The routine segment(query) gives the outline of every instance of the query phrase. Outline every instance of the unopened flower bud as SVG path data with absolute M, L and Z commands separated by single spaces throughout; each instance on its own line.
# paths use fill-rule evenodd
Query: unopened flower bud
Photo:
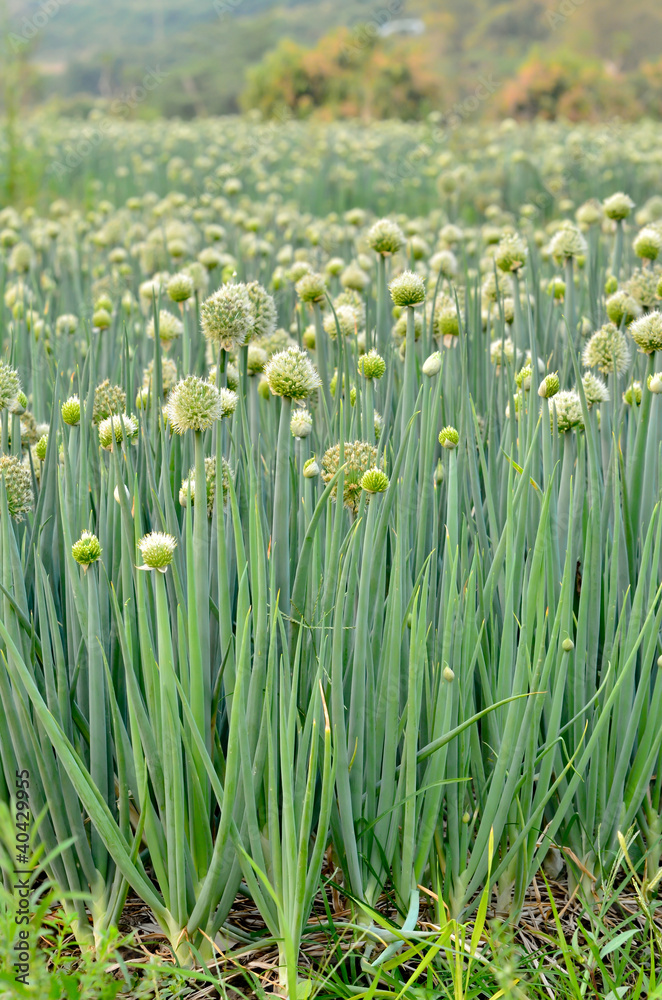
M 358 360 L 358 371 L 367 379 L 382 379 L 386 369 L 386 364 L 383 358 L 372 348 L 370 351 L 365 354 L 360 356 Z
M 552 398 L 560 390 L 560 381 L 557 373 L 549 373 L 541 382 L 538 389 L 538 393 L 541 398 Z
M 45 459 L 47 450 L 48 442 L 48 434 L 43 434 L 37 442 L 35 446 L 35 454 L 38 459 L 43 462 Z
M 572 639 L 566 636 L 562 643 L 562 647 L 563 651 L 567 653 L 571 652 L 574 648 L 574 643 Z
M 290 428 L 292 433 L 295 438 L 304 438 L 309 436 L 312 431 L 313 422 L 311 413 L 307 409 L 297 408 L 292 413 L 290 424 Z
M 458 445 L 459 441 L 459 435 L 457 430 L 453 426 L 444 427 L 439 434 L 439 443 L 445 448 L 451 450 L 455 449 Z
M 444 680 L 449 683 L 450 683 L 455 679 L 455 675 L 453 671 L 448 665 L 444 667 L 443 674 Z
M 383 471 L 376 467 L 365 472 L 360 481 L 362 489 L 372 494 L 385 492 L 389 485 L 389 478 Z
M 311 457 L 304 463 L 303 472 L 303 477 L 310 479 L 316 478 L 320 473 L 320 468 L 315 457 Z
M 75 426 L 79 424 L 80 420 L 80 403 L 78 395 L 73 395 L 64 402 L 61 410 L 63 421 L 70 426 Z
M 175 548 L 177 544 L 176 539 L 171 535 L 160 532 L 149 532 L 137 543 L 145 564 L 138 569 L 149 570 L 154 569 L 160 572 L 165 573 L 173 558 Z
M 441 370 L 442 358 L 440 351 L 435 351 L 423 362 L 422 369 L 423 374 L 430 378 L 436 375 Z
M 99 559 L 102 551 L 97 536 L 87 530 L 83 531 L 79 540 L 73 544 L 72 549 L 73 558 L 82 566 L 84 570 L 90 565 Z

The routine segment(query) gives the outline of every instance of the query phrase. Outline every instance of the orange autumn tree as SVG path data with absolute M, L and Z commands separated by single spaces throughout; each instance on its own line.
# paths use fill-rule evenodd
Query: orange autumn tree
M 343 28 L 324 36 L 313 48 L 307 49 L 290 40 L 284 40 L 248 73 L 248 83 L 240 101 L 244 109 L 258 109 L 266 117 L 272 117 L 286 106 L 298 119 L 309 116 L 416 119 L 423 116 L 438 105 L 440 97 L 439 74 L 429 66 L 427 53 L 415 40 L 381 39 L 374 33 L 353 31 Z

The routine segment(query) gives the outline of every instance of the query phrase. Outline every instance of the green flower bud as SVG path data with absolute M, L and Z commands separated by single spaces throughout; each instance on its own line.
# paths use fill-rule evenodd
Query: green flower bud
M 92 564 L 100 558 L 102 552 L 99 541 L 96 535 L 84 529 L 81 535 L 80 539 L 73 544 L 72 549 L 72 555 L 76 562 L 83 567 L 84 571 Z
M 0 409 L 10 406 L 16 399 L 21 389 L 20 379 L 17 371 L 9 365 L 0 361 Z
M 455 677 L 454 671 L 447 665 L 443 668 L 443 677 L 446 682 L 450 683 L 454 681 Z
M 626 325 L 630 323 L 641 314 L 641 308 L 634 298 L 624 290 L 619 290 L 607 298 L 605 306 L 608 317 L 618 327 L 623 320 Z
M 174 340 L 183 334 L 183 322 L 170 312 L 166 310 L 160 310 L 158 326 L 159 338 L 164 348 L 168 350 Z M 150 339 L 154 339 L 155 333 L 155 323 L 153 317 L 148 323 L 146 329 L 146 334 Z
M 177 543 L 175 538 L 170 534 L 159 532 L 150 532 L 141 538 L 138 544 L 144 563 L 137 569 L 144 570 L 155 570 L 165 573 L 172 561 Z
M 550 399 L 557 394 L 560 388 L 560 381 L 557 373 L 550 373 L 542 379 L 538 389 L 538 395 L 542 398 Z
M 459 433 L 453 426 L 446 426 L 439 432 L 439 443 L 445 448 L 451 450 L 455 449 L 459 443 Z
M 392 300 L 396 306 L 404 307 L 415 306 L 423 302 L 425 298 L 425 283 L 423 278 L 418 274 L 412 271 L 407 270 L 390 282 L 389 289 Z
M 495 262 L 497 266 L 501 271 L 518 273 L 526 263 L 527 253 L 527 248 L 525 244 L 519 236 L 513 234 L 504 236 L 499 243 L 497 249 L 495 256 Z
M 604 290 L 606 295 L 609 296 L 618 290 L 618 280 L 614 275 L 610 275 L 605 282 Z
M 344 460 L 345 464 L 343 492 L 343 504 L 355 513 L 358 508 L 362 486 L 361 481 L 364 474 L 369 470 L 377 468 L 377 448 L 368 442 L 357 441 L 344 443 Z M 322 460 L 322 479 L 328 483 L 339 468 L 340 462 L 340 445 L 335 445 L 326 450 Z M 332 499 L 337 500 L 337 483 L 332 489 Z
M 248 348 L 247 355 L 247 373 L 251 376 L 257 375 L 263 372 L 268 360 L 268 356 L 267 352 L 256 344 L 251 343 Z
M 97 425 L 104 419 L 108 417 L 112 414 L 118 414 L 125 411 L 126 403 L 126 394 L 120 386 L 116 385 L 111 385 L 108 379 L 96 386 L 94 397 L 92 422 Z
M 642 390 L 641 383 L 635 380 L 625 390 L 622 397 L 624 402 L 628 405 L 640 405 L 642 398 Z
M 93 314 L 92 321 L 92 325 L 99 330 L 107 329 L 111 324 L 111 315 L 106 309 L 97 309 Z
M 565 296 L 566 286 L 564 280 L 555 276 L 549 282 L 547 286 L 547 294 L 551 296 L 558 301 L 562 301 Z
M 646 260 L 655 260 L 662 249 L 662 234 L 657 230 L 648 226 L 642 229 L 633 241 L 633 249 L 638 256 Z
M 4 479 L 9 514 L 16 520 L 21 520 L 23 514 L 31 510 L 33 501 L 32 480 L 29 468 L 22 464 L 17 457 L 8 455 L 0 455 L 0 477 Z
M 385 373 L 386 367 L 385 360 L 372 348 L 368 353 L 360 356 L 358 360 L 358 371 L 367 379 L 381 379 Z
M 20 415 L 26 411 L 28 402 L 26 394 L 21 389 L 17 395 L 15 400 L 9 404 L 9 411 L 17 415 Z
M 521 390 L 525 392 L 529 391 L 531 386 L 532 368 L 531 364 L 527 364 L 516 373 L 515 380 L 517 387 Z
M 439 486 L 443 482 L 444 476 L 443 464 L 440 458 L 436 465 L 434 476 L 434 480 L 435 486 Z
M 190 275 L 180 272 L 172 276 L 169 280 L 166 287 L 167 293 L 170 299 L 174 302 L 178 303 L 185 302 L 194 295 L 195 289 L 194 282 Z
M 258 393 L 263 399 L 267 401 L 270 399 L 271 395 L 269 384 L 266 377 L 262 377 L 258 384 Z
M 562 647 L 563 651 L 567 653 L 571 652 L 574 648 L 574 642 L 570 637 L 566 637 L 562 643 Z
M 48 434 L 43 434 L 37 442 L 35 446 L 35 454 L 38 459 L 43 462 L 45 460 L 48 443 Z
M 78 317 L 73 314 L 63 314 L 57 317 L 55 325 L 56 335 L 60 336 L 67 335 L 73 335 L 76 331 L 78 327 Z
M 629 216 L 635 204 L 629 196 L 621 192 L 617 192 L 604 200 L 603 207 L 604 214 L 609 218 L 616 221 L 623 220 Z
M 389 485 L 389 478 L 383 471 L 376 467 L 365 472 L 360 481 L 361 488 L 367 492 L 373 494 L 385 492 Z

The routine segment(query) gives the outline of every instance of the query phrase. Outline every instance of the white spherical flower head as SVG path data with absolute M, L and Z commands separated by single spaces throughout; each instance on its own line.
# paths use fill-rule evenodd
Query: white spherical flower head
M 219 390 L 219 394 L 221 409 L 221 417 L 229 417 L 235 412 L 238 401 L 237 393 L 230 389 L 223 387 Z
M 326 291 L 326 286 L 324 276 L 316 272 L 308 272 L 301 277 L 296 283 L 296 292 L 302 302 L 311 303 L 319 303 L 324 299 Z
M 169 297 L 173 302 L 180 303 L 185 302 L 194 295 L 195 289 L 194 281 L 190 275 L 181 272 L 172 276 L 167 283 L 167 293 Z
M 585 346 L 582 356 L 583 364 L 590 369 L 594 367 L 604 374 L 622 373 L 627 369 L 630 359 L 630 349 L 624 333 L 613 323 L 608 323 L 592 334 Z
M 589 409 L 594 405 L 601 402 L 606 402 L 610 399 L 608 389 L 605 383 L 602 379 L 590 372 L 586 372 L 582 377 L 582 381 L 586 402 Z
M 633 249 L 638 256 L 645 260 L 655 260 L 662 250 L 662 233 L 651 226 L 647 226 L 641 230 L 633 242 Z
M 272 394 L 296 400 L 306 399 L 317 389 L 321 387 L 321 380 L 307 353 L 295 346 L 287 350 L 274 354 L 265 367 L 265 376 L 270 390 Z
M 576 391 L 562 390 L 553 397 L 550 404 L 550 423 L 553 428 L 553 417 L 556 413 L 558 432 L 566 433 L 575 428 L 583 429 L 583 419 L 580 399 Z
M 165 409 L 166 416 L 174 433 L 183 434 L 188 430 L 205 431 L 216 421 L 224 417 L 223 404 L 220 394 L 213 384 L 192 375 L 177 383 L 170 393 Z
M 425 299 L 425 283 L 422 276 L 410 270 L 406 270 L 400 275 L 391 281 L 389 285 L 389 289 L 393 303 L 398 307 L 416 306 L 422 303 Z
M 253 332 L 255 317 L 254 308 L 246 285 L 239 283 L 222 286 L 201 304 L 201 323 L 205 337 L 218 348 L 230 351 L 244 344 Z
M 405 244 L 405 237 L 401 229 L 396 223 L 389 219 L 384 218 L 374 223 L 368 232 L 367 237 L 368 245 L 376 252 L 385 256 L 394 254 Z
M 645 314 L 630 325 L 629 330 L 635 342 L 642 353 L 650 354 L 656 351 L 662 350 L 662 313 L 656 311 Z
M 527 253 L 527 248 L 521 237 L 515 234 L 508 234 L 502 238 L 497 247 L 495 257 L 495 261 L 499 269 L 504 272 L 512 272 L 516 273 L 520 271 L 526 263 Z
M 634 201 L 626 194 L 622 192 L 617 192 L 604 200 L 603 207 L 604 214 L 609 218 L 616 221 L 620 221 L 628 217 L 635 205 Z
M 558 263 L 562 263 L 567 260 L 577 258 L 585 255 L 587 251 L 587 244 L 585 239 L 581 232 L 577 227 L 570 223 L 565 223 L 554 235 L 550 243 L 549 249 L 550 253 Z
M 141 538 L 138 544 L 144 563 L 137 569 L 144 570 L 156 570 L 164 574 L 172 561 L 177 542 L 173 535 L 161 532 L 150 532 Z
M 0 361 L 0 410 L 11 405 L 17 397 L 21 390 L 21 385 L 19 376 L 17 371 L 9 365 Z
M 253 308 L 254 318 L 250 338 L 270 337 L 274 332 L 277 325 L 277 310 L 274 298 L 257 280 L 247 283 L 247 292 Z
M 124 414 L 113 415 L 101 421 L 98 427 L 99 441 L 102 448 L 111 451 L 114 443 L 121 444 L 124 438 L 131 443 L 138 435 L 138 423 L 135 417 Z
M 158 328 L 159 338 L 165 349 L 167 349 L 171 346 L 172 342 L 183 333 L 183 322 L 167 310 L 159 310 Z M 146 334 L 150 339 L 154 339 L 155 333 L 155 321 L 153 317 L 149 321 L 146 328 Z
M 355 309 L 350 305 L 338 305 L 335 309 L 335 313 L 330 313 L 324 316 L 323 323 L 323 327 L 328 336 L 334 341 L 337 337 L 338 327 L 342 337 L 347 338 L 354 335 L 357 331 L 358 322 L 359 318 Z

